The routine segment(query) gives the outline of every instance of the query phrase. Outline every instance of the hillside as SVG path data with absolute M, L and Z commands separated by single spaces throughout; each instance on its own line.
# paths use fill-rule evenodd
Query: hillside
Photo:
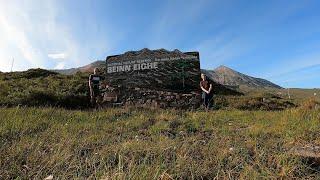
M 61 107 L 69 109 L 85 109 L 89 108 L 88 73 L 83 73 L 79 72 L 72 75 L 65 75 L 41 69 L 29 69 L 31 70 L 20 72 L 4 73 L 0 74 L 0 106 L 4 107 L 25 106 L 36 106 L 40 107 L 47 106 Z M 215 96 L 214 107 L 216 109 L 224 109 L 229 108 L 249 110 L 281 110 L 296 106 L 285 98 L 278 98 L 275 96 L 261 93 L 251 96 L 238 96 L 243 94 L 219 84 L 214 83 L 214 90 Z M 262 101 L 262 99 L 266 99 L 266 101 Z
M 50 71 L 42 69 L 30 69 L 30 70 L 19 72 L 4 73 L 0 74 L 0 106 L 56 106 L 68 108 L 87 108 L 89 103 L 88 102 L 88 82 L 87 84 L 88 75 L 84 73 L 77 73 L 73 75 L 65 75 Z
M 252 77 L 234 70 L 225 66 L 219 66 L 219 67 L 213 70 L 202 70 L 202 72 L 206 74 L 209 78 L 221 84 L 236 88 L 243 89 L 259 89 L 263 88 L 266 89 L 271 88 L 278 89 L 282 89 L 282 87 L 262 78 L 258 78 Z
M 79 108 L 81 109 L 89 107 L 89 102 L 88 73 L 82 72 L 78 72 L 71 75 L 67 75 L 42 69 L 29 69 L 29 70 L 20 72 L 0 73 L 0 106 L 17 106 L 21 105 L 28 106 L 56 106 L 70 109 Z M 242 95 L 238 92 L 227 88 L 220 84 L 216 84 L 215 93 L 219 95 Z M 89 69 L 95 66 L 87 66 Z
M 291 88 L 287 89 L 277 89 L 269 90 L 269 92 L 270 92 L 284 98 L 289 98 L 290 95 L 290 99 L 294 100 L 294 102 L 300 102 L 306 99 L 314 99 L 318 101 L 320 101 L 320 89 L 318 88 L 308 89 L 294 88 Z

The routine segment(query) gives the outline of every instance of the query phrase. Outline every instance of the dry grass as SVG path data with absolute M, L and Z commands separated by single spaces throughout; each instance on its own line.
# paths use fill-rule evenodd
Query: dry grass
M 1 108 L 0 113 L 0 179 L 42 179 L 52 174 L 54 178 L 65 179 L 157 179 L 162 178 L 187 179 L 248 179 L 281 178 L 315 178 L 320 176 L 319 168 L 302 157 L 295 157 L 288 154 L 288 150 L 295 145 L 308 144 L 320 145 L 320 110 L 311 110 L 307 108 L 292 109 L 278 112 L 256 111 L 233 111 L 193 112 L 165 110 L 110 109 L 93 112 L 89 111 L 74 111 L 52 108 Z

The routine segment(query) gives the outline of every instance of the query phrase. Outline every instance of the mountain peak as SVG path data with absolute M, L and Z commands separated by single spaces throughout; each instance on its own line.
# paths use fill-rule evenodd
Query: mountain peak
M 205 71 L 207 72 L 207 76 L 216 82 L 217 82 L 224 85 L 233 86 L 243 87 L 258 88 L 275 88 L 280 89 L 281 87 L 271 82 L 264 79 L 252 77 L 245 74 L 243 74 L 228 67 L 223 65 L 222 65 L 211 71 Z
M 228 67 L 224 65 L 221 65 L 219 66 L 215 69 L 219 69 L 228 68 Z
M 222 71 L 229 70 L 236 71 L 224 65 L 221 65 L 219 66 L 216 68 L 215 67 L 215 71 L 224 70 Z
M 222 65 L 213 70 L 214 71 L 217 73 L 222 74 L 228 75 L 232 75 L 234 76 L 235 74 L 239 74 L 238 72 L 226 66 Z

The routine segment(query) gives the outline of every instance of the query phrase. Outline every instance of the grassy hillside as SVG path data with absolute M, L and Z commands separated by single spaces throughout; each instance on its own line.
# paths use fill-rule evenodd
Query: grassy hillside
M 311 98 L 316 99 L 314 100 L 320 101 L 320 90 L 319 88 L 309 89 L 291 88 L 289 90 L 290 98 L 294 100 L 292 101 L 300 102 L 306 99 Z M 279 91 L 276 91 L 275 89 L 275 93 L 277 93 L 281 92 L 281 96 L 288 98 L 288 89 L 283 89 Z
M 79 72 L 72 75 L 65 75 L 41 69 L 32 69 L 27 71 L 22 72 L 4 73 L 0 73 L 0 106 L 10 107 L 17 106 L 36 106 L 41 107 L 45 106 L 58 107 L 62 107 L 70 109 L 86 109 L 89 107 L 88 86 L 88 74 Z M 256 94 L 251 94 L 248 96 L 226 96 L 221 94 L 232 94 L 230 91 L 221 85 L 214 84 L 214 90 L 218 95 L 214 99 L 215 109 L 229 109 L 254 110 L 281 110 L 296 106 L 288 99 L 276 97 L 265 92 L 263 92 Z
M 291 155 L 289 151 L 292 147 L 309 144 L 320 145 L 319 131 L 320 125 L 320 110 L 308 110 L 308 108 L 299 108 L 277 112 L 255 111 L 234 111 L 193 112 L 166 110 L 109 109 L 102 111 L 75 111 L 52 108 L 0 108 L 0 179 L 42 179 L 50 175 L 56 178 L 70 179 L 79 178 L 93 178 L 136 179 L 156 179 L 160 177 L 207 179 L 217 178 L 222 179 L 231 179 L 298 178 L 315 178 L 320 176 L 319 164 L 311 159 Z
M 319 88 L 309 89 L 291 88 L 289 89 L 290 99 L 289 98 L 288 93 L 288 89 L 278 89 L 270 88 L 268 89 L 247 89 L 242 91 L 248 96 L 255 96 L 263 94 L 272 94 L 277 96 L 283 99 L 290 101 L 294 103 L 299 104 L 303 103 L 306 99 L 313 99 L 317 101 L 320 101 L 320 90 Z
M 77 73 L 73 75 L 63 75 L 53 72 L 41 69 L 32 69 L 23 72 L 3 73 L 0 74 L 0 106 L 15 106 L 19 105 L 34 106 L 54 106 L 70 108 L 86 108 L 88 105 L 88 86 L 87 84 L 88 74 L 82 73 Z

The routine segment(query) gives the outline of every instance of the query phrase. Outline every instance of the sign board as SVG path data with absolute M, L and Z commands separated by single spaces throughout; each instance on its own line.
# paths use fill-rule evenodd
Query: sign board
M 131 51 L 120 55 L 110 56 L 106 57 L 106 80 L 108 85 L 117 92 L 118 96 L 117 99 L 124 104 L 145 105 L 149 106 L 151 104 L 161 105 L 163 107 L 171 107 L 184 106 L 188 107 L 190 103 L 197 104 L 200 100 L 200 89 L 199 85 L 200 79 L 200 69 L 199 52 L 189 52 L 183 53 L 177 50 L 169 51 L 162 49 L 156 50 L 143 49 L 139 51 Z
M 125 53 L 121 55 L 112 56 L 108 56 L 106 60 L 106 78 L 111 86 L 120 86 L 130 88 L 145 88 L 157 90 L 163 90 L 177 92 L 189 92 L 199 90 L 200 70 L 199 52 L 191 52 L 183 53 L 177 50 L 173 51 L 159 50 L 154 50 L 144 49 L 140 51 L 133 51 Z

